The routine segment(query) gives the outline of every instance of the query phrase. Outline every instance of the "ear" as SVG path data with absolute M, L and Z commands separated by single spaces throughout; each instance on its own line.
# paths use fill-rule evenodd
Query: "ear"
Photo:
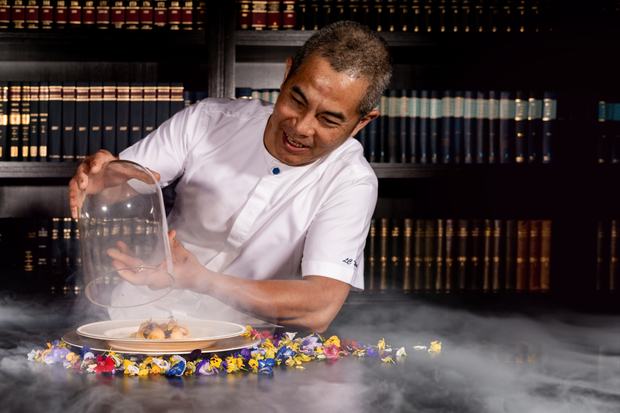
M 293 59 L 292 57 L 288 57 L 286 61 L 286 69 L 282 83 L 280 87 L 280 91 L 282 91 L 282 88 L 287 79 L 290 72 L 291 66 L 292 68 Z
M 362 118 L 355 127 L 351 135 L 349 136 L 354 136 L 365 126 L 371 121 L 379 116 L 380 112 L 377 110 L 372 110 L 372 111 Z

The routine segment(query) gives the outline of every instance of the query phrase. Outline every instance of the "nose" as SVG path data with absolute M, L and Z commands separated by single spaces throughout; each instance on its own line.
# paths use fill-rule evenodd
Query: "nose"
M 316 120 L 312 114 L 308 111 L 304 111 L 303 113 L 299 114 L 293 127 L 297 135 L 304 136 L 313 136 L 315 132 L 315 124 Z

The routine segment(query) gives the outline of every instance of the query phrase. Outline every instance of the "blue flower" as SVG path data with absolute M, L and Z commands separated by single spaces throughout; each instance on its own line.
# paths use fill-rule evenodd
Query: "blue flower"
M 278 351 L 275 356 L 275 359 L 278 360 L 289 359 L 287 358 L 292 357 L 295 355 L 295 351 L 290 348 L 290 347 L 286 346 L 282 346 Z
M 87 353 L 91 353 L 92 354 L 91 350 L 89 346 L 86 346 L 82 347 L 82 355 L 84 358 Z
M 270 358 L 271 359 L 264 359 L 258 360 L 259 365 L 258 369 L 258 373 L 263 375 L 272 376 L 274 375 L 273 367 L 275 364 L 275 360 Z

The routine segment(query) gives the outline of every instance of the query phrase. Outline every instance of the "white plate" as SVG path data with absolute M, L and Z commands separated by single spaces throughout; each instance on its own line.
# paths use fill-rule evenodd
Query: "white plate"
M 181 339 L 151 339 L 131 338 L 131 334 L 137 332 L 141 324 L 148 320 L 140 319 L 131 320 L 116 320 L 92 323 L 79 327 L 76 332 L 84 337 L 107 341 L 110 345 L 119 350 L 134 351 L 151 351 L 168 352 L 191 351 L 195 349 L 205 349 L 212 345 L 219 340 L 240 336 L 246 332 L 246 328 L 238 324 L 220 321 L 191 319 L 176 319 L 178 323 L 185 326 L 189 329 L 189 337 Z M 165 323 L 170 319 L 153 319 L 152 322 Z
M 106 352 L 113 350 L 126 355 L 162 356 L 175 354 L 180 355 L 190 354 L 194 350 L 188 350 L 171 352 L 167 351 L 131 351 L 121 350 L 110 345 L 107 341 L 83 337 L 77 334 L 76 329 L 62 336 L 62 341 L 72 346 L 80 348 L 87 346 L 93 351 Z M 207 348 L 200 349 L 202 353 L 215 353 L 239 350 L 245 348 L 251 348 L 256 346 L 262 342 L 260 338 L 251 339 L 247 337 L 238 336 L 236 337 L 220 340 L 214 344 Z

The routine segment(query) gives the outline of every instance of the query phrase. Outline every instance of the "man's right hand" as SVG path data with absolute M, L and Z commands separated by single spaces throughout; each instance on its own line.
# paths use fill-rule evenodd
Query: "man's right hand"
M 72 218 L 77 219 L 78 215 L 77 209 L 78 203 L 78 195 L 80 190 L 84 190 L 88 185 L 88 177 L 90 173 L 94 174 L 99 172 L 104 163 L 119 159 L 106 150 L 99 150 L 94 154 L 86 157 L 82 163 L 78 167 L 76 175 L 69 181 L 69 204 Z

